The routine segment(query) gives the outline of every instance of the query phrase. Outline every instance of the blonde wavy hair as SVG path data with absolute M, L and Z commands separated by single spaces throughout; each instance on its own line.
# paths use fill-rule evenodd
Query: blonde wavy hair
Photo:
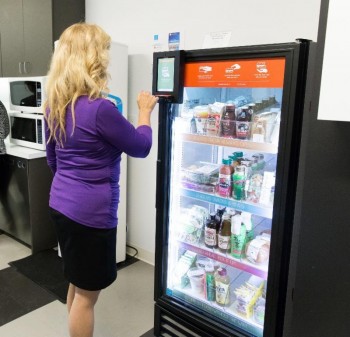
M 75 127 L 75 114 L 74 107 L 77 100 L 81 95 L 86 95 L 91 99 L 95 99 L 102 96 L 101 91 L 108 92 L 107 84 L 109 75 L 107 71 L 109 60 L 109 50 L 111 38 L 103 29 L 96 25 L 84 23 L 77 23 L 67 28 L 61 35 L 51 60 L 50 68 L 47 75 L 46 90 L 47 99 L 44 105 L 45 116 L 50 130 L 49 142 L 52 138 L 63 146 L 63 142 L 66 138 L 66 109 L 71 103 L 73 123 L 73 132 Z

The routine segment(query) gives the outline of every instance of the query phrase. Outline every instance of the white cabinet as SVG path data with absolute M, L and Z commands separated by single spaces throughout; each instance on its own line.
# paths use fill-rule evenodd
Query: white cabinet
M 109 71 L 111 78 L 109 84 L 110 94 L 111 94 L 120 98 L 122 102 L 122 110 L 123 116 L 127 118 L 127 99 L 128 77 L 128 46 L 112 41 L 110 49 L 110 62 L 108 71 Z M 126 258 L 126 245 L 127 223 L 127 192 L 126 194 L 127 186 L 127 156 L 123 153 L 121 163 L 120 184 L 120 202 L 118 208 L 117 246 L 117 262 L 123 262 Z

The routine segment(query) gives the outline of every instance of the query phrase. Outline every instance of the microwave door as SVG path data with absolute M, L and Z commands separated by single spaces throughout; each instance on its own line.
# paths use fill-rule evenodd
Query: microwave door
M 27 141 L 35 143 L 36 141 L 36 121 L 37 120 L 28 118 L 14 117 L 13 119 L 13 123 L 11 128 L 12 138 L 24 141 Z

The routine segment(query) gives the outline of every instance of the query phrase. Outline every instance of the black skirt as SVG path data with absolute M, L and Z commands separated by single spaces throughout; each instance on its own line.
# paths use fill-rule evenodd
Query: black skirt
M 60 248 L 63 262 L 64 275 L 69 282 L 81 289 L 93 291 L 104 289 L 114 282 L 117 276 L 116 253 L 116 228 L 108 229 L 101 229 L 89 227 L 78 223 L 68 218 L 54 209 L 50 209 L 51 214 L 55 227 Z

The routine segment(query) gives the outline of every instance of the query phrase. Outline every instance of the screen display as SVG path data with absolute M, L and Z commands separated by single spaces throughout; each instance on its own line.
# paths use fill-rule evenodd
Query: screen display
M 34 81 L 15 81 L 10 83 L 10 90 L 11 102 L 13 105 L 29 107 L 41 107 L 42 102 L 41 91 L 41 83 Z
M 157 91 L 160 92 L 173 92 L 174 88 L 174 71 L 175 59 L 174 57 L 170 57 L 168 58 L 162 58 L 158 59 L 157 85 Z
M 36 142 L 36 119 L 14 117 L 12 123 L 11 132 L 12 138 L 20 140 L 32 142 Z

